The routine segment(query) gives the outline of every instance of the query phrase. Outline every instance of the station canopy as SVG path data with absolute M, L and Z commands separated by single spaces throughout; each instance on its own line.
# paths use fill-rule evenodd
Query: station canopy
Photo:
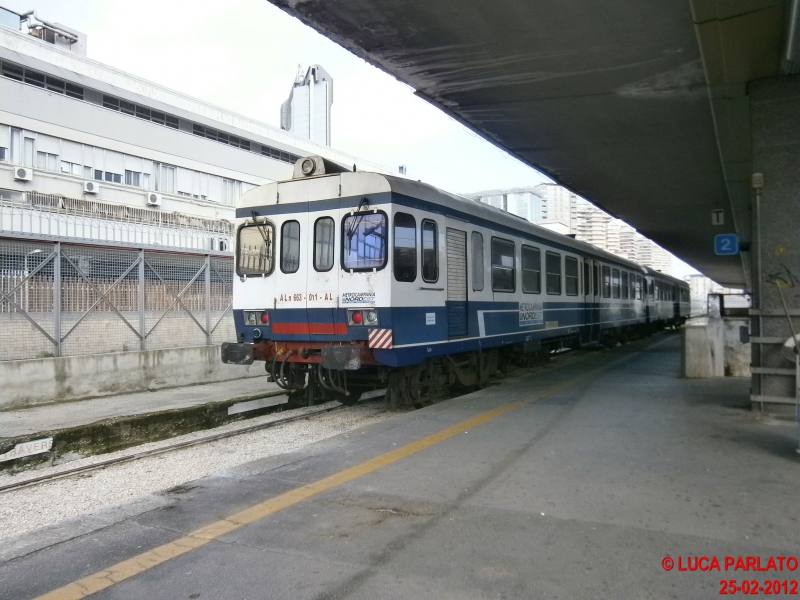
M 620 219 L 721 284 L 746 287 L 749 279 L 751 141 L 746 82 L 790 70 L 781 56 L 788 27 L 789 1 L 769 0 L 642 2 L 638 0 L 466 0 L 459 2 L 423 0 L 269 0 L 369 62 L 415 88 L 416 93 L 501 148 Z M 714 236 L 721 233 L 737 233 L 745 251 L 735 256 L 715 256 Z M 712 225 L 712 211 L 723 209 L 724 225 Z

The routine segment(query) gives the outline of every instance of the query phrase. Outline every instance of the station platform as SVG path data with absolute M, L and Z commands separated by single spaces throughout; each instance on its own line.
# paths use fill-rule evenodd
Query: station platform
M 253 462 L 162 493 L 150 509 L 120 511 L 115 519 L 107 514 L 92 532 L 81 529 L 25 552 L 33 535 L 47 541 L 48 529 L 5 543 L 0 568 L 0 598 L 202 599 L 433 598 L 716 598 L 722 580 L 799 580 L 800 569 L 775 571 L 683 570 L 695 557 L 741 557 L 800 557 L 800 470 L 796 422 L 761 417 L 749 409 L 749 378 L 680 379 L 680 336 L 663 334 L 611 350 L 593 352 L 549 370 L 505 379 L 496 385 L 284 454 Z
M 83 426 L 111 419 L 117 419 L 172 410 L 186 409 L 217 402 L 241 402 L 263 397 L 267 394 L 279 394 L 283 391 L 275 384 L 267 381 L 265 377 L 251 377 L 237 380 L 209 383 L 150 391 L 130 393 L 0 412 L 0 438 L 12 438 L 48 434 L 52 431 Z

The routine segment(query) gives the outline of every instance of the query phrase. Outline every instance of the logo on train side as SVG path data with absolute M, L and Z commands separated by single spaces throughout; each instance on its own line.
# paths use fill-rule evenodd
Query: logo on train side
M 519 326 L 527 326 L 541 324 L 543 323 L 543 303 L 539 302 L 521 302 L 519 305 Z
M 358 304 L 375 304 L 375 292 L 346 292 L 341 294 L 340 305 Z

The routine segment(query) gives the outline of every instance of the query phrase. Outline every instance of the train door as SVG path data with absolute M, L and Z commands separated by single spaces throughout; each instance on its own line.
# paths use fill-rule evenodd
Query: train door
M 310 335 L 342 335 L 346 333 L 346 328 L 343 323 L 336 323 L 335 316 L 339 291 L 339 282 L 340 258 L 338 250 L 341 246 L 341 215 L 334 211 L 307 212 L 307 233 L 302 241 L 305 252 L 304 261 L 307 271 L 307 310 Z M 339 195 L 339 177 L 324 177 L 309 180 L 309 202 L 333 198 Z
M 307 241 L 309 236 L 308 213 L 303 211 L 308 199 L 309 188 L 308 181 L 293 181 L 279 186 L 279 192 L 281 199 L 298 207 L 298 211 L 293 211 L 276 219 L 276 263 L 275 272 L 280 274 L 280 285 L 275 288 L 274 307 L 277 311 L 272 320 L 273 333 L 290 334 L 307 334 L 308 322 L 306 307 L 308 266 Z
M 591 343 L 599 341 L 599 334 L 600 330 L 599 323 L 599 266 L 592 260 L 588 259 L 584 261 L 584 322 L 587 333 L 587 342 Z
M 671 287 L 672 294 L 673 308 L 673 319 L 677 320 L 680 319 L 680 290 L 677 286 L 673 285 Z
M 446 232 L 447 286 L 447 297 L 446 301 L 448 325 L 448 338 L 467 336 L 467 235 L 465 231 L 447 227 Z

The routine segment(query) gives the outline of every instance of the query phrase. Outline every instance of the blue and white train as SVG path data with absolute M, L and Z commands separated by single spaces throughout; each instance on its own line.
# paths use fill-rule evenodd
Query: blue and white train
M 684 282 L 535 225 L 493 207 L 452 195 L 420 182 L 367 172 L 345 172 L 317 156 L 298 160 L 292 180 L 263 185 L 244 194 L 237 204 L 236 278 L 234 282 L 233 307 L 238 343 L 223 344 L 223 361 L 240 365 L 264 360 L 273 380 L 310 404 L 325 396 L 350 403 L 368 388 L 387 387 L 390 403 L 420 405 L 434 400 L 449 383 L 482 384 L 499 366 L 514 363 L 558 348 L 613 344 L 662 328 L 682 324 L 689 315 L 689 287 Z

